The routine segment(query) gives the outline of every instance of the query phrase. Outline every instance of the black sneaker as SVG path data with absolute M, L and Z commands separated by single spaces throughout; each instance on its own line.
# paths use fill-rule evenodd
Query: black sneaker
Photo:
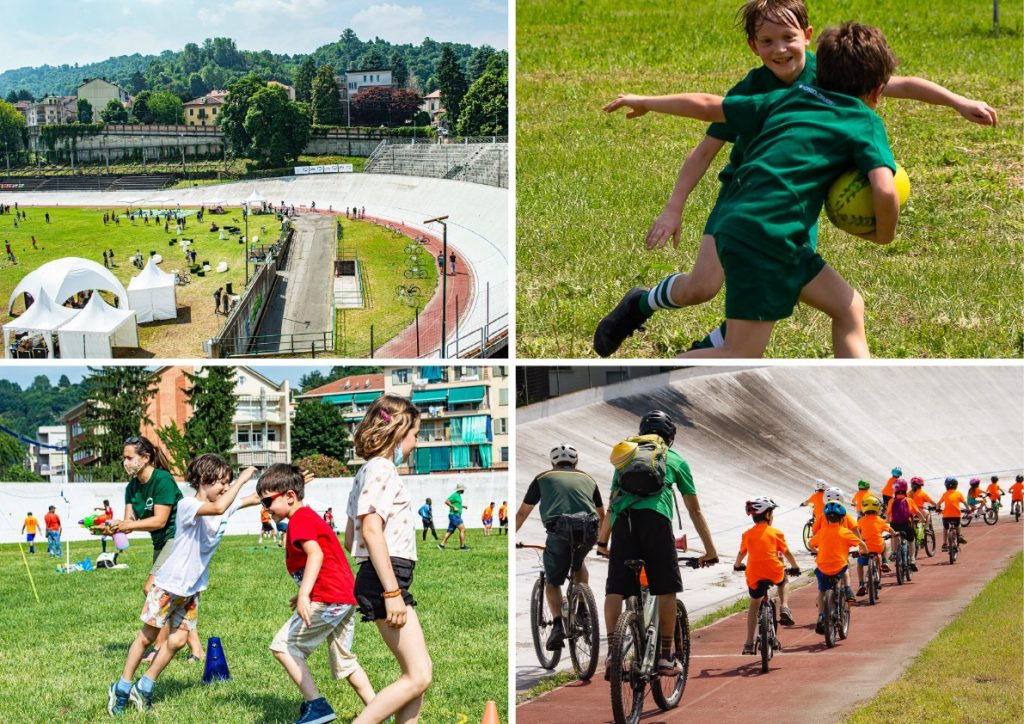
M 549 651 L 557 651 L 562 649 L 565 638 L 565 634 L 561 619 L 558 619 L 553 623 L 551 632 L 546 642 L 545 648 Z
M 825 634 L 825 622 L 824 617 L 820 616 L 819 617 L 816 624 L 815 631 L 818 634 Z
M 723 321 L 700 340 L 692 343 L 688 351 L 720 347 L 724 346 L 726 329 L 726 322 Z
M 639 307 L 639 299 L 650 291 L 645 288 L 634 286 L 622 299 L 611 312 L 606 315 L 598 325 L 594 335 L 593 348 L 601 357 L 607 357 L 617 351 L 626 338 L 635 332 L 643 329 L 643 325 L 647 318 L 642 313 Z

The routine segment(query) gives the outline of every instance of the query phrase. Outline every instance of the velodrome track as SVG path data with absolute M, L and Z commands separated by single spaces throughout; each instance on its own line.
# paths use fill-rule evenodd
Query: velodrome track
M 180 189 L 164 189 L 146 192 L 19 192 L 2 194 L 3 202 L 25 206 L 161 206 L 213 204 L 240 205 L 255 192 L 275 205 L 284 203 L 307 209 L 315 200 L 317 211 L 343 211 L 347 207 L 364 207 L 367 216 L 389 219 L 440 236 L 440 227 L 435 224 L 428 227 L 421 223 L 427 219 L 448 214 L 448 241 L 473 276 L 473 288 L 477 291 L 468 310 L 460 317 L 463 332 L 481 327 L 487 321 L 483 291 L 490 285 L 490 315 L 492 319 L 508 309 L 509 255 L 508 190 L 484 185 L 432 178 L 366 174 L 330 174 L 319 176 L 286 177 Z M 454 334 L 453 328 L 449 334 L 449 345 Z
M 699 499 L 723 564 L 699 571 L 683 569 L 684 599 L 692 620 L 746 594 L 742 579 L 730 572 L 742 532 L 750 525 L 743 502 L 757 495 L 771 496 L 780 506 L 774 520 L 795 549 L 801 549 L 800 531 L 809 514 L 798 504 L 808 497 L 815 478 L 823 478 L 850 495 L 861 477 L 879 491 L 893 465 L 901 465 L 906 477 L 918 475 L 926 479 L 926 490 L 937 500 L 945 476 L 953 474 L 962 481 L 995 473 L 1008 483 L 1024 464 L 1024 429 L 1021 406 L 1024 399 L 1024 376 L 1019 365 L 974 366 L 839 366 L 688 369 L 583 391 L 517 410 L 516 508 L 535 474 L 549 468 L 548 452 L 553 444 L 566 441 L 580 449 L 580 468 L 596 477 L 606 502 L 612 473 L 607 454 L 616 442 L 635 431 L 640 415 L 655 407 L 671 413 L 679 429 L 674 447 L 691 465 Z M 528 622 L 529 596 L 538 568 L 537 556 L 531 551 L 516 551 L 516 690 L 524 690 L 549 674 L 536 663 Z M 587 567 L 601 609 L 607 564 L 591 554 Z M 544 533 L 535 509 L 516 540 L 542 544 Z M 700 542 L 684 511 L 682 518 L 690 546 L 699 550 Z M 810 555 L 800 554 L 797 559 L 805 570 L 814 565 Z M 569 665 L 566 651 L 561 666 Z

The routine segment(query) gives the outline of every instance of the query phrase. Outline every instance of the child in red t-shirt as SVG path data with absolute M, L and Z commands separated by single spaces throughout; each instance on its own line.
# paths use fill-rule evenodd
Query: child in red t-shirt
M 306 662 L 307 657 L 324 641 L 328 641 L 330 668 L 335 679 L 346 679 L 365 704 L 374 699 L 374 691 L 366 674 L 351 651 L 358 607 L 354 593 L 353 575 L 337 537 L 328 524 L 313 510 L 303 504 L 305 482 L 301 469 L 284 463 L 272 465 L 260 479 L 256 489 L 263 506 L 269 510 L 275 521 L 288 520 L 285 549 L 287 570 L 299 586 L 298 593 L 289 602 L 295 613 L 274 636 L 270 649 L 302 692 L 304 698 L 298 721 L 329 721 L 334 718 L 334 712 L 315 684 Z

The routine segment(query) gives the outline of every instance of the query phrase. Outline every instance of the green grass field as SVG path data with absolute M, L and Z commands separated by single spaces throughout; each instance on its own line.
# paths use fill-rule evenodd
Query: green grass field
M 1024 554 L 1018 554 L 1006 569 L 990 582 L 954 622 L 943 629 L 935 640 L 928 644 L 900 679 L 884 688 L 872 702 L 856 710 L 847 721 L 853 724 L 865 724 L 882 721 L 932 721 L 984 723 L 1001 722 L 1020 722 L 1024 717 L 1024 691 L 1022 687 L 1021 653 L 1024 648 L 1024 628 L 1022 624 L 1021 601 L 1024 596 Z
M 703 123 L 651 114 L 633 122 L 600 109 L 620 92 L 661 94 L 684 91 L 725 92 L 759 62 L 733 23 L 740 0 L 681 5 L 663 0 L 638 6 L 606 0 L 588 2 L 524 0 L 517 5 L 517 303 L 519 355 L 530 357 L 565 358 L 594 356 L 590 343 L 598 321 L 633 285 L 651 286 L 669 274 L 692 267 L 702 228 L 719 189 L 715 175 L 727 158 L 722 152 L 686 204 L 680 250 L 645 251 L 642 238 L 666 202 L 684 158 L 705 133 Z M 887 99 L 880 106 L 895 156 L 911 176 L 912 193 L 893 244 L 882 248 L 843 233 L 822 220 L 818 250 L 866 298 L 868 339 L 875 357 L 1018 357 L 1022 351 L 1022 270 L 1020 249 L 1024 172 L 1020 154 L 1022 91 L 1022 5 L 1001 3 L 1001 33 L 992 35 L 992 3 L 966 1 L 885 3 L 825 0 L 811 4 L 811 23 L 817 31 L 851 18 L 882 27 L 901 62 L 896 73 L 926 77 L 966 96 L 987 101 L 1000 112 L 997 129 L 970 124 L 951 109 Z M 626 341 L 619 356 L 666 357 L 683 351 L 723 319 L 724 295 L 713 302 L 683 311 L 658 313 L 644 332 Z M 832 355 L 828 318 L 804 306 L 777 325 L 768 357 L 819 357 Z
M 357 250 L 364 267 L 364 278 L 369 280 L 370 306 L 363 309 L 340 309 L 336 311 L 336 353 L 343 357 L 368 357 L 370 350 L 370 326 L 373 325 L 375 349 L 379 348 L 415 321 L 415 307 L 407 304 L 395 291 L 400 284 L 412 283 L 419 287 L 420 310 L 431 297 L 437 285 L 437 263 L 424 249 L 422 259 L 425 278 L 406 279 L 404 274 L 407 267 L 405 249 L 413 240 L 367 221 L 352 221 L 342 218 L 344 236 L 339 241 L 339 255 Z
M 26 274 L 46 262 L 67 256 L 83 257 L 102 264 L 102 251 L 114 249 L 116 267 L 111 270 L 125 287 L 140 271 L 130 263 L 130 258 L 139 249 L 147 260 L 151 250 L 165 257 L 160 268 L 168 272 L 187 269 L 180 243 L 168 244 L 172 239 L 189 238 L 194 240 L 198 264 L 208 260 L 214 269 L 221 260 L 229 263 L 228 272 L 220 274 L 213 271 L 202 278 L 193 273 L 191 284 L 177 287 L 178 319 L 139 325 L 141 356 L 169 357 L 204 356 L 201 343 L 215 334 L 223 319 L 213 312 L 213 291 L 231 281 L 237 295 L 245 284 L 244 245 L 239 243 L 240 236 L 226 235 L 226 240 L 220 241 L 218 232 L 209 232 L 210 221 L 244 228 L 240 210 L 228 208 L 225 215 L 206 215 L 201 225 L 195 219 L 195 209 L 182 209 L 191 212 L 182 236 L 176 236 L 173 222 L 166 234 L 162 224 L 137 222 L 133 225 L 124 216 L 123 206 L 102 208 L 24 207 L 28 218 L 15 228 L 13 214 L 0 216 L 0 238 L 10 241 L 17 263 L 13 265 L 4 260 L 0 268 L 0 298 L 5 304 L 16 286 Z M 251 216 L 250 235 L 260 237 L 259 243 L 273 243 L 277 238 L 278 223 L 270 216 Z M 120 225 L 102 224 L 103 213 L 113 211 L 121 213 Z M 14 308 L 15 314 L 24 311 L 23 301 L 17 301 Z M 0 318 L 5 323 L 11 319 L 5 308 Z M 49 211 L 52 223 L 46 225 L 44 214 Z M 38 248 L 33 250 L 31 240 L 35 236 Z M 122 198 L 133 198 L 128 191 Z
M 43 545 L 29 561 L 43 603 L 35 603 L 17 545 L 0 545 L 0 598 L 5 604 L 4 624 L 0 629 L 0 675 L 5 693 L 0 699 L 0 722 L 106 721 L 106 687 L 118 677 L 129 645 L 140 628 L 141 590 L 153 554 L 147 537 L 133 536 L 132 546 L 122 558 L 130 569 L 57 575 Z M 209 590 L 203 594 L 199 620 L 200 637 L 220 636 L 233 679 L 209 687 L 201 683 L 203 664 L 188 664 L 180 653 L 158 680 L 152 713 L 145 720 L 166 721 L 279 722 L 295 719 L 302 696 L 267 649 L 274 633 L 289 617 L 288 601 L 296 589 L 285 569 L 281 548 L 256 547 L 256 536 L 225 538 L 212 560 Z M 507 537 L 469 535 L 470 552 L 440 551 L 431 543 L 421 543 L 413 587 L 435 674 L 422 711 L 422 722 L 479 722 L 486 700 L 496 700 L 503 722 L 507 717 Z M 359 623 L 353 649 L 378 691 L 400 674 L 373 624 Z M 349 721 L 361 710 L 361 702 L 348 685 L 331 679 L 325 650 L 317 650 L 309 660 L 314 677 L 342 721 Z M 100 553 L 99 541 L 72 544 L 73 560 Z M 141 721 L 143 716 L 132 713 L 127 719 Z

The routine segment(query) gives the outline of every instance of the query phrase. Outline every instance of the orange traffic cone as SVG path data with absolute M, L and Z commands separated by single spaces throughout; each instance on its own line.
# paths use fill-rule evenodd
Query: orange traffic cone
M 686 534 L 682 534 L 679 538 L 676 539 L 675 546 L 677 550 L 685 552 L 688 550 Z
M 481 724 L 500 724 L 496 702 L 490 699 L 486 704 L 484 713 Z

